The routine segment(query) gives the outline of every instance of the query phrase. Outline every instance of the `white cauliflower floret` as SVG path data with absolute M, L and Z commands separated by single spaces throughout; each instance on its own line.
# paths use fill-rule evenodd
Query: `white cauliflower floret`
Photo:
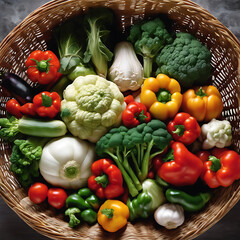
M 119 125 L 121 121 L 121 115 L 126 106 L 123 95 L 118 88 L 117 85 L 103 78 L 96 75 L 88 75 L 86 76 L 81 76 L 75 79 L 75 81 L 66 88 L 63 93 L 63 99 L 61 103 L 61 111 L 63 111 L 62 118 L 71 133 L 81 139 L 86 139 L 92 142 L 97 142 L 111 127 L 115 127 Z
M 232 138 L 232 134 L 230 122 L 226 120 L 222 120 L 222 121 L 214 119 L 212 119 L 209 123 L 205 124 L 202 125 L 201 130 L 201 134 L 200 139 L 202 142 L 202 148 L 205 149 L 209 149 L 215 147 L 222 148 L 227 147 L 231 145 Z

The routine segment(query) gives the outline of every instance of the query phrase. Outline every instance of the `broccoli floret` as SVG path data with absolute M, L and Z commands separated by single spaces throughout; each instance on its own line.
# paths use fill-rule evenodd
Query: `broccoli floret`
M 148 173 L 149 161 L 151 159 L 156 155 L 162 152 L 170 143 L 172 139 L 171 135 L 168 132 L 166 126 L 162 121 L 154 119 L 148 123 L 141 124 L 134 128 L 129 129 L 121 127 L 112 129 L 96 143 L 96 153 L 101 157 L 105 153 L 112 157 L 113 159 L 122 169 L 120 169 L 127 184 L 131 179 L 134 184 L 136 189 L 139 191 L 141 187 L 140 181 L 144 181 L 146 178 Z M 129 174 L 127 180 L 124 175 L 123 170 Z M 134 165 L 136 174 L 134 172 L 131 167 L 132 163 Z M 130 194 L 133 196 L 131 193 L 132 189 L 129 189 Z M 119 130 L 122 129 L 123 131 Z
M 19 132 L 18 127 L 19 123 L 19 119 L 18 119 L 13 116 L 9 118 L 0 118 L 0 127 L 1 125 L 0 134 L 0 138 L 4 140 L 5 141 L 12 142 L 17 138 L 19 138 L 22 134 Z
M 14 144 L 10 158 L 11 165 L 10 166 L 10 170 L 16 173 L 18 179 L 20 183 L 23 187 L 27 187 L 33 183 L 35 178 L 39 176 L 39 170 L 38 166 L 42 153 L 42 148 L 49 139 L 47 138 L 38 138 L 32 137 L 25 140 L 16 140 L 15 139 Z
M 143 21 L 142 23 L 134 25 L 131 29 L 130 32 L 130 36 L 129 34 L 128 40 L 132 42 L 134 46 L 136 53 L 142 56 L 143 58 L 144 76 L 146 77 L 150 77 L 152 72 L 152 68 L 153 60 L 162 48 L 166 45 L 172 43 L 173 39 L 172 37 L 166 29 L 164 24 L 161 20 L 160 18 L 156 18 L 153 20 L 147 21 Z
M 149 160 L 153 158 L 156 155 L 160 153 L 169 145 L 172 138 L 168 132 L 166 126 L 161 120 L 154 119 L 148 123 L 141 124 L 134 128 L 130 129 L 127 133 L 124 138 L 123 144 L 127 148 L 132 147 L 130 148 L 137 147 L 137 161 L 140 172 L 138 170 L 138 176 L 141 181 L 143 181 L 146 179 L 148 172 Z M 132 161 L 135 161 L 134 157 Z M 152 149 L 154 150 L 152 154 Z M 134 165 L 136 166 L 136 162 Z
M 176 38 L 172 44 L 165 46 L 157 57 L 156 62 L 159 67 L 156 74 L 162 73 L 174 78 L 178 81 L 182 87 L 192 87 L 192 85 L 204 85 L 207 81 L 211 75 L 211 53 L 206 46 L 202 45 L 194 36 L 188 33 L 177 33 Z
M 74 227 L 75 227 L 80 224 L 80 221 L 78 217 L 76 216 L 82 211 L 79 211 L 81 210 L 75 207 L 72 208 L 70 208 L 65 211 L 65 215 L 68 216 L 69 216 L 69 226 L 73 228 Z
M 104 156 L 104 154 L 110 155 L 121 171 L 122 174 L 128 187 L 129 191 L 132 196 L 136 196 L 138 193 L 138 191 L 142 189 L 142 187 L 138 179 L 129 165 L 127 158 L 128 153 L 127 153 L 126 149 L 123 144 L 124 137 L 126 134 L 128 130 L 129 129 L 123 126 L 119 126 L 121 127 L 111 129 L 108 133 L 103 136 L 97 143 L 95 149 L 98 156 Z

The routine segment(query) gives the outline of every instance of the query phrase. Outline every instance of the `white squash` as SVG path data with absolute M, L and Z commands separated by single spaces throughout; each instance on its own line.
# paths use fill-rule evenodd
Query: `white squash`
M 114 53 L 115 53 L 115 57 L 112 66 L 110 67 L 108 75 L 110 80 L 112 81 L 119 87 L 120 91 L 124 92 L 125 91 L 130 90 L 134 91 L 140 88 L 143 82 L 144 78 L 143 68 L 137 57 L 132 45 L 130 42 L 121 42 L 116 45 Z
M 77 189 L 82 187 L 87 184 L 87 181 L 91 174 L 91 164 L 93 163 L 95 156 L 94 145 L 90 144 L 90 143 L 71 136 L 65 136 L 60 138 L 56 138 L 47 143 L 43 149 L 42 155 L 40 161 L 39 167 L 41 174 L 46 181 L 54 186 L 62 187 L 68 189 Z
M 165 203 L 167 204 L 162 205 L 155 211 L 154 216 L 155 221 L 160 225 L 163 226 L 168 229 L 174 229 L 183 224 L 184 220 L 185 220 L 184 211 L 183 207 L 180 205 L 169 203 Z

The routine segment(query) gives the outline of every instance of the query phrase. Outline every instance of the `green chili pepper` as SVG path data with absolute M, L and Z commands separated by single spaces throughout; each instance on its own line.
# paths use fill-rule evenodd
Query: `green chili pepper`
M 167 189 L 165 194 L 166 196 L 166 198 L 169 202 L 182 205 L 185 211 L 190 212 L 194 212 L 198 211 L 204 207 L 206 203 L 210 200 L 211 196 L 212 195 L 208 192 L 203 193 L 199 193 L 196 195 L 191 195 L 183 191 L 176 189 L 170 188 L 168 189 Z
M 81 218 L 86 222 L 89 224 L 92 224 L 97 222 L 97 214 L 94 210 L 90 209 L 87 209 L 82 212 L 81 213 Z

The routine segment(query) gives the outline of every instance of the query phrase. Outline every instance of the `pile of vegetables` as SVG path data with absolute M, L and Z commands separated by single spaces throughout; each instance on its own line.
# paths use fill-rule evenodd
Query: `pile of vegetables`
M 230 122 L 221 118 L 223 107 L 222 98 L 218 90 L 211 82 L 211 52 L 191 34 L 182 32 L 176 33 L 169 30 L 166 23 L 159 17 L 137 21 L 123 34 L 118 33 L 120 41 L 113 38 L 111 31 L 116 28 L 114 13 L 108 8 L 92 8 L 81 16 L 63 23 L 52 32 L 58 48 L 58 52 L 34 50 L 25 61 L 27 77 L 34 83 L 30 86 L 20 77 L 9 71 L 0 71 L 3 86 L 15 96 L 6 103 L 7 118 L 0 118 L 0 137 L 13 145 L 10 170 L 15 173 L 20 184 L 28 190 L 28 196 L 33 203 L 40 204 L 47 201 L 51 207 L 64 210 L 69 227 L 75 228 L 85 221 L 89 226 L 98 222 L 107 232 L 115 232 L 126 225 L 128 221 L 133 222 L 153 216 L 158 224 L 168 229 L 176 228 L 184 223 L 186 213 L 198 212 L 207 205 L 213 194 L 212 189 L 229 186 L 240 177 L 240 154 L 231 149 L 232 137 L 232 128 Z

